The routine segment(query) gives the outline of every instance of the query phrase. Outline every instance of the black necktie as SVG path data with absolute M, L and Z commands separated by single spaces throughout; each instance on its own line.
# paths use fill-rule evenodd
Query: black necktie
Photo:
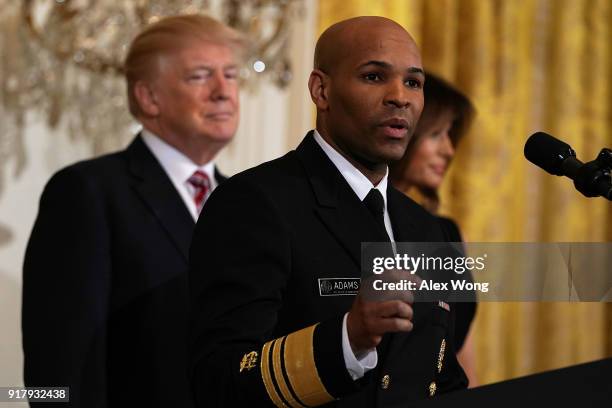
M 384 200 L 382 195 L 380 191 L 374 188 L 372 188 L 364 199 L 363 202 L 368 209 L 371 213 L 376 221 L 384 232 L 386 237 L 390 241 L 385 225 L 384 220 Z

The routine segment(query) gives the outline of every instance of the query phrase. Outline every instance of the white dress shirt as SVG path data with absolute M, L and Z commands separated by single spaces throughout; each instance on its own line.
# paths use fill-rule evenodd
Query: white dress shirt
M 394 237 L 387 208 L 387 199 L 388 169 L 382 180 L 375 186 L 371 183 L 369 179 L 364 175 L 343 156 L 324 140 L 322 136 L 315 129 L 314 134 L 315 140 L 342 175 L 360 200 L 363 201 L 372 188 L 375 188 L 381 192 L 384 202 L 384 221 L 386 230 L 392 242 L 394 242 Z M 348 313 L 346 313 L 343 320 L 342 335 L 342 345 L 345 364 L 350 375 L 355 380 L 363 377 L 366 372 L 376 367 L 378 361 L 377 352 L 375 348 L 366 353 L 364 356 L 356 357 L 351 348 L 348 337 L 347 326 L 347 317 Z
M 141 132 L 141 136 L 144 142 L 158 161 L 181 197 L 195 222 L 198 218 L 198 211 L 194 200 L 195 188 L 188 180 L 195 171 L 199 170 L 205 173 L 209 178 L 211 187 L 204 199 L 205 201 L 213 190 L 217 187 L 218 183 L 215 177 L 215 167 L 212 161 L 200 167 L 185 155 L 153 133 L 143 128 Z

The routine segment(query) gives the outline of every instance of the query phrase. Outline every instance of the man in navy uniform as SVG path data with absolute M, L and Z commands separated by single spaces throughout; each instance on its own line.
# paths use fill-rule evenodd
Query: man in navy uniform
M 360 278 L 360 248 L 362 242 L 388 241 L 443 241 L 447 239 L 437 221 L 426 211 L 389 185 L 387 163 L 402 157 L 422 110 L 424 77 L 419 50 L 410 36 L 399 24 L 382 17 L 358 17 L 331 26 L 319 38 L 308 88 L 317 109 L 316 129 L 308 134 L 294 152 L 234 176 L 218 189 L 204 208 L 204 215 L 199 219 L 190 251 L 192 304 L 192 385 L 198 407 L 255 406 L 302 407 L 307 406 L 368 407 L 401 404 L 467 386 L 467 382 L 452 349 L 454 309 L 443 303 L 412 303 L 402 299 L 375 301 L 341 290 Z M 336 292 L 329 282 L 344 282 Z
M 29 386 L 69 386 L 70 390 L 70 407 L 192 407 L 187 376 L 188 250 L 198 214 L 209 194 L 224 178 L 217 171 L 212 159 L 234 136 L 238 122 L 238 74 L 244 41 L 237 32 L 209 17 L 190 15 L 165 18 L 148 27 L 133 40 L 125 62 L 125 70 L 130 111 L 144 128 L 126 150 L 70 166 L 54 175 L 45 188 L 25 258 L 23 288 L 23 344 L 25 356 L 25 384 Z

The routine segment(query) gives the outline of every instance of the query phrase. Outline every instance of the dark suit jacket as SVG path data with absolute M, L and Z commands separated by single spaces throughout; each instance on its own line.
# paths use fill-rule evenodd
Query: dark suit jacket
M 70 386 L 71 407 L 191 407 L 186 376 L 186 330 L 188 307 L 188 250 L 195 223 L 171 181 L 139 136 L 125 151 L 78 163 L 61 170 L 51 178 L 42 195 L 39 212 L 28 245 L 24 263 L 22 328 L 25 359 L 25 384 L 29 386 Z
M 471 293 L 471 302 L 458 302 L 455 304 L 456 316 L 454 341 L 456 350 L 459 351 L 463 346 L 476 313 L 477 307 L 477 298 L 475 293 Z M 452 219 L 444 217 L 437 217 L 442 227 L 447 233 L 450 242 L 464 242 L 458 226 Z M 471 282 L 474 281 L 471 271 L 466 271 L 464 277 L 464 278 Z
M 360 243 L 385 240 L 384 232 L 313 138 L 309 134 L 295 151 L 235 176 L 218 188 L 207 203 L 196 227 L 190 253 L 192 303 L 192 385 L 198 407 L 260 406 L 283 405 L 290 406 L 330 404 L 343 407 L 370 407 L 417 400 L 428 396 L 433 381 L 438 392 L 465 387 L 466 379 L 455 358 L 452 342 L 441 352 L 442 340 L 452 337 L 454 310 L 448 311 L 431 303 L 419 303 L 414 306 L 414 329 L 411 333 L 386 336 L 378 349 L 378 366 L 359 381 L 352 381 L 346 369 L 342 353 L 341 336 L 342 319 L 354 300 L 354 296 L 321 296 L 318 278 L 360 278 Z M 415 203 L 393 188 L 388 187 L 388 207 L 396 241 L 442 241 L 446 238 L 436 219 Z M 441 354 L 444 360 L 439 374 L 437 368 Z

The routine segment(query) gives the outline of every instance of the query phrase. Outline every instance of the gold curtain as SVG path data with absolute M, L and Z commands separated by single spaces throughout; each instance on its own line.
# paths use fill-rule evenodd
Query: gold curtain
M 382 15 L 398 21 L 411 33 L 421 48 L 425 67 L 443 76 L 464 91 L 476 105 L 477 117 L 468 136 L 463 140 L 442 192 L 442 211 L 458 221 L 466 238 L 472 242 L 543 241 L 612 241 L 612 205 L 603 199 L 586 199 L 576 192 L 568 179 L 551 176 L 529 164 L 523 157 L 523 146 L 528 135 L 539 130 L 555 135 L 571 144 L 583 160 L 592 160 L 602 147 L 612 147 L 611 117 L 612 79 L 610 28 L 612 4 L 609 0 L 392 0 L 385 1 L 354 0 L 320 0 L 319 5 L 319 32 L 335 22 L 358 15 Z M 489 303 L 480 305 L 474 328 L 477 375 L 482 384 L 540 371 L 597 359 L 612 355 L 612 303 L 560 303 Z

